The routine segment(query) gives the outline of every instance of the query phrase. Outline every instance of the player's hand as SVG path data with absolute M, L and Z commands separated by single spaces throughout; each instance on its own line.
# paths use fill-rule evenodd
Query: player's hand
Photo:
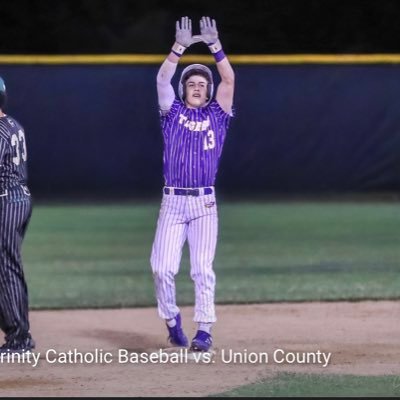
M 203 16 L 201 20 L 200 21 L 200 29 L 201 35 L 200 35 L 203 41 L 208 45 L 216 43 L 218 40 L 218 33 L 215 20 L 208 17 Z
M 192 36 L 192 24 L 191 20 L 187 17 L 183 17 L 182 16 L 181 21 L 182 22 L 176 21 L 176 33 L 175 38 L 176 42 L 183 46 L 187 48 L 188 47 L 194 43 L 199 42 L 203 39 L 198 35 L 196 36 Z

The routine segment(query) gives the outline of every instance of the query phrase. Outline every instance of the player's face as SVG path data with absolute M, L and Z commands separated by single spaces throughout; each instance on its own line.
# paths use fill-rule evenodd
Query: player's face
M 197 75 L 193 75 L 186 81 L 186 99 L 185 97 L 186 106 L 190 108 L 198 108 L 204 106 L 207 101 L 207 80 L 202 76 Z

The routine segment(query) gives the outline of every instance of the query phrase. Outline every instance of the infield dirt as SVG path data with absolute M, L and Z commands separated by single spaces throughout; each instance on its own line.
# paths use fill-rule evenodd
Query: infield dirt
M 78 396 L 82 397 L 107 396 L 137 397 L 152 396 L 176 397 L 181 396 L 204 396 L 221 392 L 270 377 L 279 372 L 293 372 L 327 374 L 377 375 L 400 375 L 400 302 L 391 301 L 297 303 L 217 306 L 218 320 L 213 330 L 215 355 L 208 360 L 197 362 L 186 357 L 184 351 L 180 358 L 164 358 L 173 352 L 164 351 L 168 346 L 166 342 L 167 331 L 155 308 L 40 311 L 31 311 L 31 331 L 37 343 L 35 354 L 40 357 L 36 365 L 33 358 L 21 360 L 1 359 L 0 378 L 1 395 L 5 397 L 16 396 L 38 397 L 43 396 Z M 183 327 L 190 338 L 195 334 L 195 325 L 192 321 L 192 307 L 182 307 Z

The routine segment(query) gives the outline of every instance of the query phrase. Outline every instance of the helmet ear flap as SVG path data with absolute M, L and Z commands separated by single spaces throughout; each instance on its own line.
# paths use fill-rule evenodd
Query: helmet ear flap
M 3 79 L 0 76 L 0 108 L 2 108 L 5 106 L 7 97 L 6 91 L 6 87 Z
M 213 84 L 209 83 L 207 85 L 207 99 L 209 100 L 211 98 L 212 94 L 212 85 Z
M 0 108 L 4 108 L 4 107 L 6 104 L 7 96 L 5 92 L 0 91 Z

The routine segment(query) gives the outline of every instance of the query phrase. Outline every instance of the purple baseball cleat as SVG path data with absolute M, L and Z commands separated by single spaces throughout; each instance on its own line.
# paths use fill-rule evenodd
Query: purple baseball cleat
M 208 333 L 204 331 L 198 330 L 196 334 L 191 343 L 191 347 L 189 348 L 193 351 L 209 351 L 212 345 L 212 336 Z
M 176 325 L 173 327 L 169 327 L 167 324 L 168 332 L 169 330 L 169 335 L 168 339 L 171 344 L 175 346 L 182 347 L 188 347 L 188 340 L 186 336 L 183 331 L 181 324 L 181 318 L 180 314 L 175 315 Z

